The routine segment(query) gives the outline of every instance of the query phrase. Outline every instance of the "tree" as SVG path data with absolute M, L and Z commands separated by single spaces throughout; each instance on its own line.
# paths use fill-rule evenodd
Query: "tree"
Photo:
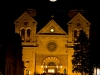
M 89 73 L 91 71 L 92 72 L 92 70 L 91 70 L 92 68 L 90 67 L 90 42 L 89 42 L 89 39 L 86 33 L 82 30 L 80 32 L 79 36 L 77 37 L 77 43 L 75 43 L 73 48 L 74 48 L 74 53 L 72 57 L 74 58 L 72 59 L 72 64 L 73 64 L 73 70 L 72 70 L 73 72 L 79 72 L 79 73 L 82 73 L 82 75 L 83 75 L 83 73 Z M 91 68 L 91 69 L 90 68 Z

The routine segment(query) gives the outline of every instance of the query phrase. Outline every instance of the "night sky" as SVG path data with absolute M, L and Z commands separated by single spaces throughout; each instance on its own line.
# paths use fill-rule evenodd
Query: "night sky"
M 100 54 L 98 47 L 99 49 L 100 43 L 100 4 L 99 0 L 58 0 L 54 3 L 53 3 L 48 0 L 5 0 L 7 1 L 3 0 L 0 3 L 0 45 L 3 42 L 4 45 L 7 41 L 8 43 L 8 44 L 12 42 L 13 42 L 12 44 L 16 49 L 16 46 L 19 46 L 21 42 L 21 38 L 15 36 L 17 35 L 13 34 L 15 33 L 14 26 L 14 21 L 20 17 L 25 11 L 26 8 L 32 8 L 36 10 L 37 12 L 37 17 L 35 18 L 38 23 L 37 27 L 40 29 L 45 25 L 51 20 L 51 15 L 54 15 L 54 19 L 58 24 L 59 25 L 65 30 L 67 31 L 66 28 L 67 28 L 68 16 L 68 10 L 75 9 L 81 9 L 86 10 L 86 16 L 88 16 L 87 19 L 92 23 L 92 27 L 91 30 L 93 30 L 92 37 L 94 39 L 96 39 L 91 41 L 93 42 L 91 48 L 91 49 L 95 50 L 93 51 L 93 56 L 94 58 L 97 56 L 94 56 L 95 55 L 97 55 L 98 58 Z M 95 54 L 94 53 L 95 51 Z
M 65 26 L 67 22 L 68 10 L 73 9 L 81 9 L 86 10 L 87 15 L 91 18 L 92 18 L 92 20 L 97 22 L 98 23 L 100 22 L 99 18 L 100 14 L 99 6 L 100 6 L 99 2 L 95 0 L 96 1 L 90 0 L 58 0 L 55 2 L 54 3 L 49 1 L 50 0 L 35 0 L 29 1 L 30 0 L 26 0 L 22 1 L 11 1 L 1 2 L 2 6 L 1 7 L 1 14 L 0 14 L 2 19 L 1 20 L 2 23 L 1 26 L 0 30 L 3 31 L 0 33 L 6 32 L 4 33 L 8 33 L 6 34 L 14 32 L 14 26 L 13 22 L 20 16 L 22 15 L 26 8 L 32 8 L 37 10 L 37 19 L 36 19 L 39 23 L 40 25 L 37 26 L 40 27 L 40 28 L 47 24 L 50 20 L 51 19 L 51 15 L 52 15 L 56 16 L 54 18 L 57 23 L 62 27 L 65 28 L 64 26 Z M 3 28 L 7 27 L 6 28 L 6 29 Z

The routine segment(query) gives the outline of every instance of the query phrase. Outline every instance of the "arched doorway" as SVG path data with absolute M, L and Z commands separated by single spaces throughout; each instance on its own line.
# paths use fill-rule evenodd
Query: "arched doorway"
M 60 73 L 60 70 L 62 67 L 60 60 L 56 57 L 50 56 L 48 57 L 47 57 L 44 59 L 42 65 L 44 66 L 42 66 L 44 74 L 45 73 Z

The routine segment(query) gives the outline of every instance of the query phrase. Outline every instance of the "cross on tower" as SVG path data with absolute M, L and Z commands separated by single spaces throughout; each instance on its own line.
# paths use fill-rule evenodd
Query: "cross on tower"
M 52 14 L 51 18 L 53 19 L 54 17 Z

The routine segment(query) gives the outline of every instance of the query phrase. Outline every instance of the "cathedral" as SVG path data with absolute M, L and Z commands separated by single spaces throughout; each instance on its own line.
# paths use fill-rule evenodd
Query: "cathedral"
M 61 74 L 74 75 L 78 75 L 72 72 L 73 67 L 72 64 L 72 56 L 74 52 L 74 51 L 73 47 L 76 40 L 76 38 L 79 34 L 80 29 L 81 30 L 84 30 L 89 37 L 90 25 L 92 24 L 79 12 L 65 24 L 68 26 L 68 32 L 64 31 L 62 27 L 52 18 L 55 16 L 52 16 L 51 20 L 43 27 L 37 33 L 38 22 L 32 16 L 36 15 L 34 12 L 33 14 L 26 11 L 21 15 L 20 15 L 18 19 L 16 19 L 14 23 L 15 25 L 15 33 L 21 34 L 20 35 L 22 39 L 22 44 L 23 48 L 22 53 L 22 59 L 24 62 L 24 75 L 28 75 L 41 74 L 45 73 L 49 74 L 54 73 Z

